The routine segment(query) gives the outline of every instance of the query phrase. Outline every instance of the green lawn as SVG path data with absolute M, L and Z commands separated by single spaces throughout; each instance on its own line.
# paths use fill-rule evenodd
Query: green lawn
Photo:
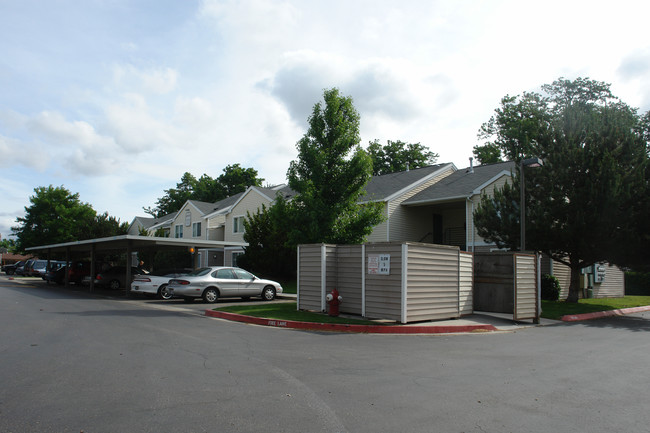
M 542 301 L 542 317 L 550 319 L 559 320 L 562 316 L 567 315 L 579 314 L 603 311 L 627 308 L 650 305 L 650 296 L 627 296 L 622 298 L 583 299 L 576 304 L 563 301 Z
M 297 310 L 296 302 L 290 302 L 288 303 L 270 303 L 261 305 L 239 306 L 231 306 L 219 308 L 215 308 L 215 310 L 245 315 L 250 316 L 281 320 L 323 323 L 338 323 L 347 324 L 376 325 L 380 323 L 366 320 L 340 317 L 332 317 L 323 313 L 317 313 Z

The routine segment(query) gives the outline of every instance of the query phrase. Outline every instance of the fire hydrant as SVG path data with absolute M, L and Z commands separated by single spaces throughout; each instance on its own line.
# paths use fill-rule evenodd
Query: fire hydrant
M 329 306 L 329 315 L 334 317 L 339 316 L 339 306 L 343 299 L 339 294 L 338 289 L 333 289 L 331 293 L 327 294 L 326 298 Z

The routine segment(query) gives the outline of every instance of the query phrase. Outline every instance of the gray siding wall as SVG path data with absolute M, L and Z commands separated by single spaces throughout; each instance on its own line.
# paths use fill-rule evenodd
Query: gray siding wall
M 537 309 L 537 275 L 536 256 L 532 255 L 514 254 L 515 272 L 515 293 L 514 316 L 514 320 L 519 320 L 532 319 L 536 317 Z
M 321 271 L 322 267 L 321 263 L 321 244 L 311 245 L 300 245 L 298 248 L 299 266 L 298 271 L 298 309 L 316 311 L 321 311 L 321 280 L 322 276 Z
M 602 283 L 594 283 L 594 295 L 596 298 L 613 297 L 621 297 L 625 296 L 625 289 L 624 272 L 616 266 L 610 264 L 606 264 L 606 270 L 604 279 Z
M 407 285 L 406 301 L 407 305 L 407 322 L 453 318 L 459 317 L 459 248 L 437 245 L 429 245 L 407 244 L 407 273 L 406 277 Z
M 459 253 L 460 262 L 459 260 L 459 315 L 468 315 L 473 313 L 473 296 L 474 274 L 473 268 L 474 258 L 472 253 L 461 251 Z
M 364 272 L 364 258 L 362 255 L 363 245 L 340 245 L 336 251 L 336 258 L 338 270 L 337 281 L 336 287 L 343 299 L 340 308 L 340 312 L 361 315 L 362 315 L 362 272 Z
M 398 321 L 402 321 L 402 244 L 396 243 L 372 243 L 366 245 L 366 254 L 365 259 L 366 263 L 370 254 L 390 254 L 390 275 L 376 275 L 366 274 L 366 317 L 370 318 L 385 319 Z

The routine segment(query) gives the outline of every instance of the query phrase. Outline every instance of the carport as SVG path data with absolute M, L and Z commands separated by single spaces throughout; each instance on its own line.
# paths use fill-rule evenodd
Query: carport
M 34 254 L 45 254 L 48 261 L 54 256 L 63 258 L 67 263 L 71 263 L 74 257 L 90 258 L 90 291 L 94 291 L 94 277 L 96 273 L 96 256 L 101 253 L 125 253 L 127 258 L 125 281 L 131 281 L 131 272 L 130 259 L 133 252 L 160 251 L 185 251 L 193 255 L 192 262 L 196 268 L 199 249 L 234 247 L 245 247 L 248 243 L 238 242 L 230 242 L 195 239 L 153 237 L 132 235 L 123 235 L 111 237 L 85 240 L 27 248 L 26 250 Z M 69 285 L 68 272 L 65 276 L 65 286 Z M 126 284 L 126 292 L 130 292 L 130 284 Z

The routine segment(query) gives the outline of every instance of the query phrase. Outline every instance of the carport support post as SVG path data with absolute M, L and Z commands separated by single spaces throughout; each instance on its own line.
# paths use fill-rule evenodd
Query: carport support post
M 126 292 L 126 296 L 129 297 L 131 288 L 131 279 L 132 271 L 131 273 L 132 261 L 132 242 L 130 239 L 127 243 L 126 264 L 125 269 L 126 267 L 125 288 Z
M 66 247 L 65 253 L 66 267 L 66 271 L 64 274 L 64 287 L 69 287 L 69 273 L 72 266 L 71 259 L 71 254 L 70 247 Z
M 96 274 L 96 247 L 94 243 L 91 245 L 90 260 L 90 278 L 89 291 L 92 292 L 94 291 L 94 281 Z

